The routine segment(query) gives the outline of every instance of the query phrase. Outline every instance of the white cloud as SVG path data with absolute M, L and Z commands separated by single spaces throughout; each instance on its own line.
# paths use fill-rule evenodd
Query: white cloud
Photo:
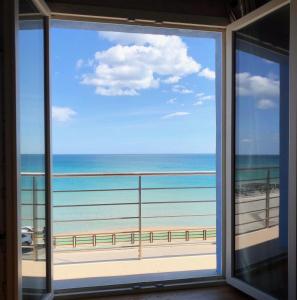
M 201 97 L 205 95 L 205 94 L 201 92 L 196 94 L 197 97 Z
M 245 96 L 268 97 L 275 97 L 279 95 L 279 87 L 280 89 L 279 81 L 272 78 L 256 75 L 252 75 L 247 72 L 243 72 L 245 73 L 240 73 L 236 74 L 237 84 L 237 93 L 241 96 Z
M 189 94 L 194 92 L 190 89 L 189 89 L 182 85 L 175 85 L 172 87 L 172 91 L 177 93 L 184 94 Z
M 270 99 L 260 99 L 257 103 L 257 105 L 256 105 L 258 109 L 264 110 L 274 108 L 276 106 L 274 102 Z
M 170 84 L 174 84 L 178 82 L 181 78 L 182 77 L 176 76 L 170 76 L 172 77 L 168 77 L 168 78 L 162 81 L 165 83 Z
M 206 95 L 203 93 L 198 93 L 196 94 L 197 98 L 196 102 L 193 103 L 194 106 L 199 105 L 201 105 L 205 102 L 203 101 L 215 100 L 215 96 L 213 95 Z
M 53 106 L 52 109 L 52 116 L 53 120 L 55 120 L 59 122 L 66 122 L 70 120 L 71 120 L 72 117 L 76 115 L 76 112 L 70 108 L 68 107 L 63 107 Z
M 206 96 L 202 96 L 198 99 L 202 101 L 213 100 L 215 99 L 215 96 L 213 95 L 204 95 Z
M 96 52 L 93 64 L 94 71 L 89 74 L 84 74 L 80 83 L 94 86 L 97 94 L 108 96 L 123 95 L 137 95 L 140 90 L 158 87 L 161 81 L 171 84 L 178 82 L 181 78 L 200 71 L 201 65 L 188 55 L 188 50 L 186 45 L 179 36 L 174 36 L 112 32 L 99 32 L 101 36 L 117 44 L 105 50 Z
M 172 98 L 168 100 L 165 102 L 168 104 L 175 104 L 176 102 L 176 98 Z
M 209 68 L 205 68 L 203 69 L 199 72 L 198 76 L 203 77 L 207 79 L 214 80 L 216 77 L 215 71 L 209 69 Z
M 162 119 L 169 119 L 173 118 L 178 117 L 189 115 L 192 113 L 186 112 L 176 112 L 174 113 L 168 114 L 162 117 Z
M 76 63 L 76 68 L 79 69 L 84 65 L 84 60 L 82 59 L 78 59 Z

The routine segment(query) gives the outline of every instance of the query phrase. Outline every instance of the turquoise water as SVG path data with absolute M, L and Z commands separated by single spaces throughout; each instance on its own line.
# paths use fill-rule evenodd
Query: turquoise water
M 138 229 L 138 190 L 104 191 L 94 191 L 92 190 L 119 189 L 138 189 L 138 177 L 130 177 L 62 178 L 53 178 L 53 207 L 54 233 L 92 232 L 117 231 Z M 201 189 L 158 189 L 142 191 L 142 228 L 192 228 L 216 225 L 216 176 L 165 176 L 142 177 L 142 188 L 164 188 L 201 187 Z M 216 156 L 209 154 L 188 154 L 136 155 L 53 155 L 53 173 L 85 173 L 96 172 L 101 173 L 144 172 L 185 171 L 216 171 Z M 22 155 L 22 171 L 31 172 L 42 171 L 43 162 L 42 155 Z M 241 167 L 252 166 L 269 166 L 277 164 L 277 157 L 257 157 L 251 162 L 249 156 L 249 161 L 243 157 L 237 163 Z M 38 177 L 36 185 L 41 190 L 37 192 L 37 202 L 41 204 L 38 208 L 39 226 L 42 226 L 44 214 L 44 202 L 43 177 Z M 22 203 L 32 203 L 33 199 L 32 186 L 32 177 L 22 178 L 22 188 L 29 191 L 22 191 Z M 32 206 L 29 205 L 23 208 L 23 216 L 28 218 L 32 213 Z M 264 178 L 266 172 L 253 174 Z M 159 203 L 161 202 L 182 202 L 180 203 Z M 79 205 L 73 208 L 69 205 Z M 29 225 L 28 220 L 23 223 Z M 243 177 L 250 176 L 245 173 Z M 187 201 L 199 201 L 193 203 Z M 202 202 L 206 200 L 213 202 Z M 110 218 L 112 220 L 101 220 Z M 120 220 L 116 218 L 127 218 Z

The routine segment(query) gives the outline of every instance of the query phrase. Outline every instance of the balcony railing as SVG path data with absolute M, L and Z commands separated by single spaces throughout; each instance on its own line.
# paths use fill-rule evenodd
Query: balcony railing
M 133 191 L 137 193 L 137 201 L 64 204 L 55 203 L 52 208 L 59 209 L 90 208 L 97 209 L 103 207 L 117 207 L 119 211 L 126 206 L 137 206 L 137 215 L 93 218 L 76 218 L 66 219 L 54 217 L 53 224 L 70 224 L 87 222 L 116 221 L 122 221 L 133 220 L 137 222 L 137 228 L 130 230 L 111 230 L 103 232 L 96 231 L 85 233 L 59 234 L 54 233 L 53 239 L 54 251 L 100 250 L 107 250 L 127 248 L 138 248 L 138 258 L 142 258 L 143 247 L 189 244 L 196 242 L 215 241 L 216 233 L 216 227 L 207 227 L 169 228 L 148 229 L 143 227 L 144 220 L 151 219 L 166 219 L 208 218 L 216 216 L 215 208 L 209 213 L 167 214 L 156 210 L 157 214 L 151 215 L 143 215 L 143 208 L 152 205 L 167 205 L 165 206 L 188 204 L 196 206 L 206 203 L 216 203 L 216 199 L 178 200 L 168 200 L 156 199 L 159 201 L 143 200 L 144 191 L 189 190 L 216 189 L 215 185 L 206 184 L 202 185 L 154 186 L 143 186 L 143 178 L 152 177 L 216 176 L 215 171 L 186 171 L 184 172 L 140 172 L 118 173 L 61 173 L 53 174 L 54 179 L 70 178 L 134 177 L 138 184 L 134 187 L 76 189 L 75 185 L 68 188 L 56 189 L 52 192 L 56 195 L 64 193 L 86 193 Z M 266 176 L 259 178 L 245 178 L 236 180 L 235 199 L 235 217 L 242 216 L 259 216 L 254 220 L 235 223 L 237 235 L 278 225 L 278 215 L 270 213 L 275 209 L 279 209 L 279 201 L 273 200 L 279 198 L 279 191 L 278 176 L 271 176 L 272 168 L 253 169 L 239 169 L 243 172 L 258 170 L 263 170 Z M 23 218 L 24 221 L 32 221 L 33 226 L 32 239 L 32 244 L 24 247 L 33 248 L 33 253 L 38 253 L 37 249 L 43 242 L 43 232 L 38 226 L 38 221 L 42 221 L 45 217 L 38 217 L 38 207 L 45 205 L 38 200 L 38 192 L 45 190 L 37 186 L 38 177 L 42 177 L 45 174 L 23 172 L 22 176 L 32 178 L 32 187 L 26 187 L 21 190 L 32 192 L 32 203 L 23 203 L 23 206 L 32 206 L 32 218 Z M 259 208 L 253 209 L 251 203 L 258 203 Z M 33 228 L 38 228 L 35 234 Z M 248 208 L 242 209 L 245 204 Z

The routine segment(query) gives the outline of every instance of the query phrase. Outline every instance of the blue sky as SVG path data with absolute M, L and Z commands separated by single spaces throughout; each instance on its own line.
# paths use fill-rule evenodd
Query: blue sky
M 170 30 L 162 34 L 140 33 L 134 28 L 134 33 L 101 30 L 87 30 L 62 27 L 51 29 L 52 48 L 51 53 L 51 88 L 53 108 L 53 153 L 99 153 L 214 153 L 216 144 L 215 55 L 215 40 L 206 34 L 181 31 L 177 32 Z M 239 86 L 237 90 L 237 141 L 236 148 L 238 154 L 275 154 L 279 152 L 279 66 L 275 63 L 238 50 L 237 79 Z M 20 79 L 21 101 L 21 153 L 42 153 L 44 148 L 43 136 L 43 78 L 42 33 L 40 29 L 20 31 Z M 114 25 L 113 29 L 124 29 Z
M 53 113 L 53 153 L 215 153 L 215 148 L 215 40 L 211 38 L 192 37 L 168 35 L 134 34 L 119 32 L 54 28 L 52 32 L 52 91 Z

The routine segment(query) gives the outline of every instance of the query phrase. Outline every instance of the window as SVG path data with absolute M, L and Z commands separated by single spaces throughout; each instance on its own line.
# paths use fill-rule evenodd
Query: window
M 192 279 L 220 275 L 221 269 L 221 234 L 220 185 L 216 175 L 217 170 L 220 178 L 220 134 L 220 99 L 221 37 L 220 33 L 121 25 L 60 21 L 52 21 L 52 78 L 53 152 L 54 171 L 53 184 L 53 215 L 54 269 L 55 289 L 63 289 L 99 285 L 135 284 L 144 282 Z

